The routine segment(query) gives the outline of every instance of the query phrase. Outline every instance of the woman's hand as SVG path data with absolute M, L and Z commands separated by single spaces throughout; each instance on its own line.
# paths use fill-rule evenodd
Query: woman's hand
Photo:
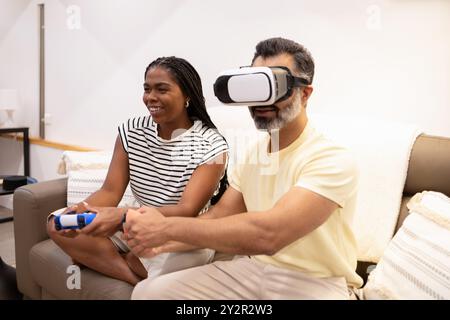
M 76 237 L 78 234 L 77 230 L 69 229 L 56 230 L 55 226 L 54 221 L 55 216 L 51 216 L 51 217 L 48 221 L 49 229 L 53 231 L 51 232 L 56 232 L 63 236 L 71 238 Z M 59 215 L 73 214 L 82 213 L 88 210 L 86 206 L 88 204 L 85 202 L 81 202 L 79 203 L 68 207 Z
M 88 204 L 84 201 L 66 208 L 61 214 L 69 214 L 82 213 L 88 211 L 87 206 Z
M 92 236 L 101 237 L 106 237 L 111 236 L 115 233 L 121 229 L 121 225 L 123 216 L 127 209 L 123 208 L 111 207 L 92 207 L 86 203 L 85 204 L 86 209 L 92 213 L 96 213 L 96 216 L 91 223 L 86 226 L 82 229 L 78 231 L 79 233 Z

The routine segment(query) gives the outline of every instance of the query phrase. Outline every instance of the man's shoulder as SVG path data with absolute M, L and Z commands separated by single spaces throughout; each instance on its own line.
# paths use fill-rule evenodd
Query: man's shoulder
M 345 146 L 331 138 L 316 130 L 307 143 L 304 151 L 308 154 L 309 162 L 319 162 L 323 164 L 329 164 L 326 166 L 334 166 L 334 167 L 352 171 L 357 170 L 357 166 L 355 154 Z
M 307 147 L 315 152 L 322 153 L 329 155 L 351 155 L 351 151 L 346 147 L 342 144 L 337 141 L 314 128 L 313 128 L 308 140 L 307 141 L 308 146 Z

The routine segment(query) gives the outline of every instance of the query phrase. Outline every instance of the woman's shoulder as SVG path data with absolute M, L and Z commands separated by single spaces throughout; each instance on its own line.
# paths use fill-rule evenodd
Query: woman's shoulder
M 128 131 L 128 130 L 142 128 L 147 128 L 151 126 L 153 122 L 151 116 L 149 115 L 145 115 L 147 116 L 139 116 L 130 118 L 123 122 L 120 126 L 124 129 Z
M 226 144 L 225 138 L 222 135 L 217 129 L 208 127 L 208 126 L 201 121 L 197 119 L 196 124 L 198 120 L 197 130 L 197 131 L 201 136 L 203 140 L 207 141 L 212 144 L 214 144 L 221 143 Z

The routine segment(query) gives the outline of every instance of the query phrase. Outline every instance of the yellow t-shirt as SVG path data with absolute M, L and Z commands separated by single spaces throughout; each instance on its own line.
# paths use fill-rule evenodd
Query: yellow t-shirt
M 356 242 L 351 227 L 355 205 L 358 173 L 355 162 L 352 156 L 348 151 L 329 140 L 319 133 L 308 123 L 301 135 L 289 146 L 277 152 L 268 153 L 269 136 L 262 139 L 248 150 L 242 160 L 237 163 L 229 177 L 230 185 L 242 193 L 248 211 L 253 212 L 268 210 L 273 207 L 277 201 L 293 187 L 301 187 L 321 195 L 340 205 L 323 224 L 308 234 L 285 247 L 272 256 L 258 255 L 253 257 L 265 263 L 301 271 L 316 277 L 345 277 L 349 285 L 359 288 L 362 284 L 362 280 L 355 271 L 357 262 L 356 251 Z

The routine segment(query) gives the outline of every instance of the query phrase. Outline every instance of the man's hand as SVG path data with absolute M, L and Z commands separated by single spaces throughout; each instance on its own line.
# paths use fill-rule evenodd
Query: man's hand
M 168 237 L 165 231 L 167 217 L 166 219 L 157 209 L 148 207 L 143 207 L 137 210 L 128 209 L 124 231 L 124 237 L 133 253 L 138 256 L 143 256 L 150 257 L 158 254 L 152 248 L 158 247 L 164 244 L 168 241 Z
M 80 230 L 77 230 L 79 233 L 92 236 L 102 237 L 106 237 L 111 236 L 120 229 L 123 215 L 126 209 L 122 208 L 110 207 L 91 207 L 86 202 L 86 210 L 96 214 L 96 216 L 91 223 Z

